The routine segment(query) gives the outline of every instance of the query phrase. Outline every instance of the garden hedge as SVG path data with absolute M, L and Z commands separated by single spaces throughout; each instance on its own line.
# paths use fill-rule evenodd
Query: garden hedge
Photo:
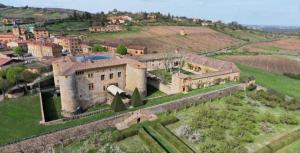
M 139 137 L 147 144 L 153 153 L 168 153 L 157 143 L 159 142 L 157 142 L 146 132 L 144 128 L 140 128 L 139 132 L 138 133 Z

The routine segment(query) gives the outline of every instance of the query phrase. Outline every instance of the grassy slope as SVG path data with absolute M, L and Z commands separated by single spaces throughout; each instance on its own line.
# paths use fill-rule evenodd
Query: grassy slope
M 300 153 L 300 139 L 297 141 L 296 141 L 293 143 L 283 148 L 276 152 L 277 153 Z
M 300 97 L 300 81 L 298 80 L 292 79 L 282 75 L 268 72 L 258 69 L 242 65 L 238 65 L 241 71 L 241 75 L 244 76 L 255 76 L 256 78 L 257 83 L 263 86 L 277 91 L 283 94 L 284 94 L 295 97 Z

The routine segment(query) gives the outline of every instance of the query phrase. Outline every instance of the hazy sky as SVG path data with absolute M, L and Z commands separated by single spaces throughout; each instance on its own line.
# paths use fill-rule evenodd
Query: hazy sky
M 39 7 L 49 7 L 68 8 L 94 12 L 107 11 L 116 8 L 119 10 L 124 10 L 136 12 L 143 11 L 159 11 L 165 13 L 170 13 L 175 15 L 193 17 L 216 20 L 222 20 L 226 22 L 233 21 L 237 21 L 243 24 L 270 25 L 283 25 L 300 26 L 300 0 L 0 0 L 0 3 L 16 6 L 26 6 L 24 5 Z

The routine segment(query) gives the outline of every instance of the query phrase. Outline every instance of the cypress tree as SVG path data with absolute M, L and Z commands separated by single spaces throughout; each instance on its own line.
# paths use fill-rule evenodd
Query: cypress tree
M 142 100 L 139 92 L 137 88 L 136 87 L 131 98 L 132 106 L 134 107 L 138 107 L 143 105 L 143 101 Z
M 112 107 L 113 111 L 118 112 L 125 110 L 126 110 L 126 106 L 125 105 L 121 99 L 120 95 L 118 94 L 120 93 L 117 93 L 114 98 L 111 104 L 111 109 Z

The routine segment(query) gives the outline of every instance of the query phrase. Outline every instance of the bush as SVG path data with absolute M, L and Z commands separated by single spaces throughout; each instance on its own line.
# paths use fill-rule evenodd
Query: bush
M 113 132 L 112 136 L 114 141 L 120 141 L 132 136 L 137 135 L 139 130 L 139 126 L 135 126 L 137 125 L 133 126 L 129 128 L 119 131 L 117 131 Z
M 140 128 L 138 135 L 148 146 L 149 144 L 149 146 L 152 150 L 153 153 L 166 153 L 166 152 L 152 137 L 146 132 L 144 128 Z
M 294 111 L 295 111 L 300 109 L 300 100 L 298 99 L 292 99 L 294 100 L 286 101 L 285 102 L 280 105 L 287 110 Z
M 231 105 L 238 106 L 242 106 L 243 105 L 240 100 L 240 99 L 237 98 L 233 96 L 230 96 L 226 98 L 225 101 L 226 103 Z
M 120 46 L 119 44 L 116 50 L 116 51 L 118 54 L 123 55 L 127 54 L 127 49 L 125 45 L 124 44 L 120 44 Z
M 177 117 L 173 116 L 166 116 L 168 117 L 161 118 L 159 121 L 159 123 L 163 125 L 164 126 L 178 122 L 179 120 Z
M 131 98 L 131 102 L 133 107 L 138 107 L 144 105 L 143 101 L 142 100 L 139 92 L 137 88 L 136 87 Z
M 117 93 L 114 98 L 111 104 L 112 111 L 113 109 L 115 112 L 119 112 L 127 109 L 126 108 L 126 107 L 121 98 L 119 94 L 120 93 Z
M 257 85 L 255 84 L 250 84 L 246 89 L 250 91 L 252 91 L 256 89 L 257 87 Z
M 101 46 L 97 44 L 92 47 L 92 52 L 95 52 L 93 53 L 98 52 L 107 52 L 107 48 Z
M 280 121 L 282 124 L 286 124 L 295 125 L 299 123 L 299 122 L 296 117 L 290 114 L 286 113 L 282 115 L 281 114 Z
M 288 77 L 294 79 L 300 80 L 300 74 L 288 73 L 284 73 L 283 75 Z
M 266 122 L 273 124 L 278 124 L 279 123 L 279 119 L 274 115 L 268 112 L 264 114 L 261 120 L 261 121 Z

